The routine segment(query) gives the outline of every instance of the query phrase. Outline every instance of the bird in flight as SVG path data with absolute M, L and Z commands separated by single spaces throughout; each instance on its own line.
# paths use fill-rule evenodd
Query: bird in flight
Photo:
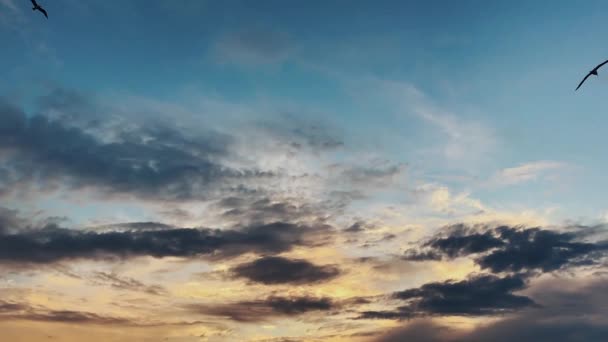
M 39 11 L 44 14 L 44 15 L 48 20 L 48 15 L 45 9 L 40 6 L 36 1 L 37 0 L 31 0 L 32 3 L 34 7 L 31 9 L 34 11 L 38 10 Z
M 602 63 L 598 65 L 584 77 L 584 79 L 580 82 L 575 91 L 579 89 L 581 86 L 591 74 L 597 76 L 598 74 L 598 69 L 608 62 L 608 60 L 607 60 Z

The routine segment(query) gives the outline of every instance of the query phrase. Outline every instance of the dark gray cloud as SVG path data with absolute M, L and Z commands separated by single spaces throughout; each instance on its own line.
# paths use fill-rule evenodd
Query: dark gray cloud
M 304 200 L 296 197 L 269 196 L 267 193 L 254 193 L 237 196 L 228 196 L 215 202 L 212 208 L 217 211 L 222 219 L 226 222 L 231 222 L 239 224 L 262 224 L 275 221 L 294 222 L 309 224 L 318 224 L 324 222 L 330 222 L 333 218 L 337 218 L 345 211 L 347 206 L 351 203 L 352 199 L 340 198 L 329 196 L 331 198 L 309 199 Z
M 55 310 L 50 310 L 45 312 L 32 313 L 28 313 L 24 315 L 18 315 L 6 317 L 5 318 L 21 319 L 31 321 L 53 322 L 60 323 L 68 323 L 72 324 L 76 323 L 113 325 L 122 324 L 131 324 L 132 322 L 126 319 L 114 317 L 103 316 L 93 313 L 65 310 L 61 311 Z
M 308 312 L 321 311 L 327 312 L 336 308 L 337 306 L 331 299 L 323 297 L 322 298 L 312 297 L 284 297 L 272 296 L 262 300 L 248 301 L 217 305 L 191 305 L 187 307 L 194 312 L 205 315 L 224 317 L 240 322 L 257 322 L 264 321 L 271 318 L 285 316 L 283 317 L 297 316 Z
M 357 221 L 344 230 L 345 232 L 350 233 L 359 233 L 374 228 L 374 225 L 361 221 Z
M 374 342 L 401 342 L 405 341 L 420 342 L 455 342 L 455 340 L 447 336 L 449 333 L 445 327 L 426 320 L 417 320 L 407 325 L 406 327 L 395 329 L 377 338 L 373 339 Z
M 153 295 L 164 295 L 168 293 L 162 286 L 154 285 L 147 285 L 135 279 L 127 277 L 123 277 L 113 273 L 101 272 L 95 272 L 93 275 L 93 282 L 99 284 L 108 285 L 114 288 L 122 290 L 126 290 L 150 294 Z
M 18 214 L 19 214 L 17 210 L 7 209 L 9 208 L 0 207 L 0 233 L 6 232 L 10 229 L 15 229 L 20 228 L 25 226 L 26 224 L 25 220 L 19 217 Z
M 596 280 L 582 286 L 572 286 L 572 282 L 565 282 L 557 279 L 539 283 L 531 295 L 542 307 L 522 311 L 516 314 L 508 315 L 504 319 L 488 324 L 480 326 L 470 332 L 463 332 L 448 328 L 429 321 L 416 321 L 403 327 L 388 332 L 373 341 L 378 342 L 407 341 L 450 342 L 477 342 L 494 341 L 499 342 L 516 341 L 527 342 L 544 341 L 567 342 L 590 341 L 600 341 L 605 340 L 608 329 L 608 289 L 606 280 Z
M 423 260 L 438 260 L 442 258 L 452 258 L 476 254 L 475 262 L 484 269 L 488 269 L 494 272 L 516 272 L 536 270 L 547 272 L 578 265 L 588 265 L 596 263 L 602 256 L 608 246 L 603 242 L 590 242 L 582 241 L 578 231 L 561 232 L 539 228 L 521 228 L 505 226 L 501 226 L 494 228 L 485 227 L 483 232 L 478 231 L 478 228 L 458 226 L 447 228 L 447 234 L 443 233 L 433 238 L 423 244 L 421 249 L 415 249 L 406 251 L 404 258 L 408 260 L 418 261 Z
M 0 184 L 5 188 L 19 184 L 48 184 L 54 180 L 75 188 L 95 186 L 110 193 L 128 193 L 147 198 L 158 198 L 171 200 L 195 198 L 207 198 L 209 189 L 250 179 L 274 177 L 272 173 L 253 169 L 239 170 L 224 166 L 220 160 L 228 155 L 232 137 L 212 132 L 193 137 L 164 125 L 152 123 L 124 128 L 103 134 L 93 134 L 91 129 L 75 126 L 62 118 L 52 119 L 41 115 L 30 117 L 18 109 L 0 101 L 0 148 L 5 157 L 0 164 Z
M 110 230 L 111 231 L 137 230 L 164 230 L 178 228 L 174 226 L 158 222 L 148 221 L 146 222 L 130 222 L 100 226 L 95 228 Z
M 413 249 L 409 249 L 404 252 L 403 259 L 409 261 L 427 261 L 432 260 L 436 261 L 441 260 L 443 255 L 440 253 L 432 250 L 420 251 Z
M 64 310 L 50 310 L 46 308 L 36 307 L 27 304 L 19 303 L 15 303 L 0 301 L 0 320 L 15 320 L 38 321 L 43 322 L 91 324 L 107 325 L 126 324 L 131 324 L 132 322 L 126 319 L 115 317 L 104 316 L 88 312 Z
M 377 163 L 372 161 L 372 165 L 374 162 L 378 165 L 354 166 L 348 167 L 334 166 L 339 168 L 343 168 L 340 175 L 340 178 L 346 180 L 351 183 L 356 185 L 368 187 L 370 186 L 381 187 L 387 186 L 394 183 L 394 182 L 398 176 L 402 175 L 405 170 L 405 165 L 401 164 L 389 164 L 386 162 Z
M 295 221 L 313 219 L 323 219 L 321 209 L 309 203 L 298 203 L 288 200 L 274 200 L 266 196 L 242 196 L 238 197 L 230 196 L 219 201 L 215 204 L 222 212 L 222 217 L 226 219 L 242 222 L 262 223 L 272 221 Z
M 501 278 L 491 275 L 472 276 L 465 280 L 428 283 L 420 287 L 394 293 L 393 298 L 406 302 L 406 304 L 393 311 L 371 311 L 363 312 L 361 318 L 402 319 L 430 315 L 450 316 L 448 315 L 472 316 L 495 315 L 537 305 L 530 298 L 512 293 L 525 288 L 526 283 L 521 276 L 512 276 Z
M 62 228 L 54 225 L 11 232 L 7 229 L 0 229 L 0 261 L 12 263 L 50 263 L 67 259 L 124 258 L 138 256 L 167 257 L 167 256 L 188 257 L 204 256 L 210 258 L 230 257 L 247 253 L 270 254 L 284 252 L 296 246 L 314 246 L 327 243 L 330 236 L 331 227 L 326 225 L 309 226 L 277 222 L 268 224 L 247 226 L 239 229 L 224 230 L 205 228 L 182 228 L 147 230 L 104 231 L 100 232 Z
M 303 119 L 301 113 L 285 112 L 273 121 L 258 122 L 256 127 L 263 132 L 267 132 L 280 146 L 286 147 L 295 154 L 301 151 L 307 151 L 315 153 L 334 150 L 344 146 L 343 138 L 336 127 L 327 122 L 322 120 L 312 121 L 312 119 Z
M 305 260 L 287 258 L 275 256 L 267 256 L 251 262 L 238 265 L 232 270 L 237 277 L 242 277 L 253 281 L 269 285 L 276 284 L 307 284 L 330 280 L 336 277 L 340 274 L 340 269 L 333 265 L 316 265 Z
M 486 232 L 482 234 L 475 233 L 467 236 L 453 236 L 433 240 L 423 245 L 439 251 L 450 258 L 453 258 L 465 255 L 484 252 L 496 248 L 504 246 L 506 242 L 495 236 L 490 232 Z

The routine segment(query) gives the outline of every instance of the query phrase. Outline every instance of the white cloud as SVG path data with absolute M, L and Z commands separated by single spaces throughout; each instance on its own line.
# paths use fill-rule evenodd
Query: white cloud
M 447 186 L 429 183 L 418 186 L 414 191 L 417 194 L 423 198 L 423 202 L 431 209 L 436 212 L 444 213 L 459 216 L 465 214 L 471 214 L 487 210 L 479 200 L 470 197 L 470 193 L 466 192 L 453 193 Z
M 17 23 L 23 19 L 23 14 L 19 7 L 15 4 L 14 0 L 0 0 L 0 25 L 5 25 L 12 28 L 16 28 Z
M 517 166 L 503 169 L 497 172 L 490 180 L 490 185 L 503 186 L 514 185 L 537 180 L 544 178 L 545 179 L 555 179 L 559 176 L 559 172 L 566 168 L 567 164 L 555 161 L 535 161 L 537 162 L 532 162 L 521 164 Z
M 17 12 L 19 12 L 19 10 L 15 4 L 13 0 L 0 0 L 0 5 L 2 5 L 5 7 L 6 7 L 12 11 Z
M 293 51 L 293 47 L 286 33 L 269 30 L 250 28 L 250 29 L 232 32 L 227 33 L 220 37 L 213 48 L 213 52 L 216 58 L 222 63 L 229 62 L 247 66 L 252 66 L 263 64 L 275 64 L 284 61 Z
M 421 149 L 425 152 L 437 155 L 444 160 L 452 164 L 461 164 L 470 167 L 491 154 L 497 146 L 497 139 L 493 128 L 481 120 L 463 117 L 441 107 L 415 86 L 406 82 L 382 80 L 372 80 L 382 92 L 383 96 L 389 100 L 400 114 L 412 114 L 437 129 L 441 137 L 438 146 L 433 146 Z

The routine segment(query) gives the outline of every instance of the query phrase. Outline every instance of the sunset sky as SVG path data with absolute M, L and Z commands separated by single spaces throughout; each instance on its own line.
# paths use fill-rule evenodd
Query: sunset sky
M 383 1 L 338 0 L 276 1 L 135 0 L 123 1 L 38 0 L 50 17 L 33 11 L 29 0 L 0 0 L 0 340 L 23 342 L 230 341 L 480 342 L 601 341 L 608 333 L 608 187 L 607 116 L 608 66 L 574 92 L 583 75 L 608 57 L 607 1 Z

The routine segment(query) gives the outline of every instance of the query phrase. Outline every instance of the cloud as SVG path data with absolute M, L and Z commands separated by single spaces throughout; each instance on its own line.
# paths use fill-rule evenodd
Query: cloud
M 411 113 L 435 127 L 439 132 L 444 141 L 443 145 L 437 152 L 444 158 L 450 161 L 473 163 L 487 156 L 497 145 L 494 129 L 482 121 L 459 116 L 444 109 L 435 103 L 416 87 L 410 84 L 396 81 L 376 80 L 389 98 L 397 104 L 398 109 Z
M 220 209 L 222 218 L 239 222 L 251 222 L 262 223 L 276 220 L 294 222 L 304 220 L 312 220 L 323 219 L 322 208 L 310 203 L 298 203 L 296 199 L 275 199 L 265 196 L 242 196 L 238 197 L 230 196 L 216 202 L 216 207 Z M 332 209 L 327 207 L 324 209 Z
M 145 293 L 153 295 L 164 295 L 168 292 L 162 287 L 157 285 L 147 285 L 135 279 L 131 278 L 118 276 L 117 274 L 104 272 L 95 272 L 93 276 L 94 282 L 102 284 L 108 284 L 114 288 L 118 289 L 138 292 Z
M 457 193 L 453 193 L 448 187 L 442 185 L 431 183 L 427 183 L 418 186 L 412 190 L 412 194 L 418 199 L 421 204 L 420 210 L 431 210 L 435 212 L 451 216 L 476 215 L 484 212 L 490 210 L 478 200 L 470 196 L 470 193 L 465 191 Z
M 256 127 L 264 134 L 268 134 L 273 137 L 279 145 L 283 145 L 288 147 L 295 152 L 308 151 L 317 153 L 335 150 L 344 147 L 344 138 L 337 127 L 332 126 L 329 122 L 322 120 L 304 119 L 301 114 L 291 109 L 271 121 L 263 121 L 256 123 Z
M 428 261 L 432 260 L 434 261 L 438 261 L 442 259 L 442 254 L 431 250 L 424 251 L 420 251 L 413 249 L 409 249 L 404 252 L 403 259 L 410 261 Z
M 9 28 L 17 30 L 24 20 L 24 14 L 20 8 L 16 5 L 14 0 L 0 0 L 0 26 L 5 26 Z M 25 34 L 21 31 L 17 31 L 21 35 Z
M 436 260 L 442 257 L 450 259 L 458 257 L 476 254 L 475 262 L 483 269 L 488 269 L 494 272 L 515 272 L 539 270 L 546 272 L 558 270 L 564 268 L 597 263 L 608 247 L 603 241 L 597 243 L 580 241 L 581 234 L 577 232 L 561 232 L 538 228 L 518 228 L 506 226 L 500 226 L 493 229 L 486 227 L 468 227 L 464 225 L 456 225 L 447 228 L 445 234 L 433 237 L 423 244 L 421 249 L 414 249 L 406 251 L 404 258 L 410 260 Z
M 377 338 L 373 339 L 374 342 L 400 342 L 404 341 L 427 342 L 442 342 L 453 341 L 448 337 L 449 330 L 438 324 L 436 324 L 428 320 L 417 320 L 404 327 L 395 329 Z
M 16 5 L 15 5 L 13 0 L 0 0 L 0 5 L 2 5 L 11 10 L 12 11 L 17 12 L 19 11 Z
M 223 63 L 227 62 L 247 66 L 252 66 L 264 64 L 275 64 L 285 61 L 293 50 L 293 47 L 287 34 L 282 32 L 258 28 L 249 28 L 244 30 L 230 32 L 226 33 L 220 37 L 213 48 L 213 53 L 216 59 Z
M 106 225 L 97 228 L 104 229 L 111 231 L 140 230 L 165 230 L 175 228 L 177 227 L 170 225 L 158 222 L 149 221 L 147 222 L 131 222 Z
M 535 162 L 526 163 L 515 167 L 507 168 L 501 170 L 490 179 L 490 183 L 501 186 L 510 185 L 514 185 L 536 180 L 544 176 L 547 176 L 551 171 L 556 172 L 566 167 L 567 165 L 563 163 L 554 161 L 537 161 Z
M 541 306 L 536 308 L 519 312 L 492 323 L 480 325 L 468 332 L 458 331 L 428 320 L 419 320 L 400 328 L 395 329 L 374 340 L 376 342 L 385 342 L 409 340 L 435 342 L 477 342 L 494 341 L 498 342 L 517 341 L 525 342 L 542 341 L 570 342 L 581 341 L 598 341 L 603 340 L 608 332 L 607 310 L 608 306 L 607 284 L 605 279 L 597 279 L 588 283 L 579 280 L 548 279 L 537 284 L 531 294 Z
M 439 128 L 444 134 L 447 141 L 443 151 L 444 156 L 453 160 L 467 160 L 487 155 L 494 147 L 496 143 L 492 130 L 486 125 L 480 122 L 474 121 L 466 121 L 448 113 L 442 113 L 435 108 L 419 106 L 414 110 L 420 117 Z
M 367 311 L 362 313 L 361 318 L 403 319 L 429 315 L 451 316 L 449 315 L 472 316 L 497 315 L 535 305 L 534 301 L 527 297 L 513 294 L 513 292 L 524 289 L 526 284 L 522 276 L 510 276 L 502 278 L 492 275 L 477 275 L 461 281 L 451 281 L 429 283 L 420 287 L 394 293 L 392 297 L 408 303 L 394 311 Z
M 404 164 L 392 164 L 385 161 L 372 160 L 364 165 L 348 165 L 338 164 L 332 165 L 332 171 L 337 171 L 339 179 L 347 182 L 354 186 L 361 187 L 373 187 L 380 188 L 390 186 L 397 182 L 399 178 L 404 174 L 406 167 Z
M 429 247 L 435 250 L 439 250 L 449 258 L 454 258 L 465 255 L 484 252 L 496 248 L 504 246 L 505 242 L 488 232 L 483 233 L 475 233 L 465 236 L 450 236 L 445 238 L 435 239 L 424 244 L 425 247 Z
M 302 259 L 292 259 L 281 257 L 264 257 L 251 262 L 238 265 L 232 270 L 237 277 L 243 277 L 255 282 L 263 283 L 267 285 L 278 284 L 307 284 L 316 283 L 329 280 L 336 277 L 340 274 L 340 270 L 336 266 L 330 265 L 319 266 Z
M 367 230 L 368 229 L 374 227 L 362 221 L 357 221 L 344 230 L 344 232 L 351 233 L 359 233 Z
M 4 119 L 0 123 L 0 151 L 4 152 L 0 170 L 4 170 L 4 177 L 0 174 L 0 183 L 8 187 L 16 185 L 49 184 L 53 181 L 62 181 L 64 185 L 74 188 L 96 187 L 107 193 L 126 193 L 145 198 L 173 200 L 181 199 L 204 198 L 214 189 L 247 179 L 259 179 L 273 177 L 273 173 L 252 169 L 236 169 L 224 166 L 220 160 L 231 153 L 227 149 L 232 139 L 228 136 L 210 132 L 206 135 L 191 138 L 181 132 L 168 127 L 151 123 L 119 131 L 113 131 L 111 136 L 95 134 L 90 128 L 78 127 L 58 119 L 54 120 L 44 116 L 27 117 L 21 110 L 0 102 L 0 113 Z
M 52 310 L 45 308 L 34 307 L 27 304 L 5 302 L 0 300 L 0 320 L 20 320 L 46 322 L 78 324 L 91 324 L 108 325 L 129 324 L 133 323 L 129 320 L 115 317 L 105 316 L 87 312 L 64 310 Z
M 205 256 L 209 258 L 225 258 L 247 253 L 270 254 L 288 251 L 296 246 L 315 246 L 328 242 L 331 227 L 326 225 L 308 226 L 278 222 L 268 224 L 248 226 L 238 229 L 224 230 L 205 228 L 179 228 L 148 230 L 137 229 L 133 230 L 100 232 L 69 229 L 51 225 L 39 228 L 33 227 L 15 232 L 0 227 L 0 262 L 15 263 L 49 263 L 71 259 L 125 258 L 139 256 L 150 256 L 158 258 L 171 256 L 178 257 L 190 257 Z
M 252 323 L 264 321 L 270 318 L 279 317 L 286 317 L 297 316 L 308 312 L 329 311 L 335 308 L 335 305 L 330 298 L 305 297 L 282 297 L 272 296 L 262 300 L 245 301 L 227 304 L 213 305 L 201 305 L 197 304 L 188 306 L 189 309 L 196 313 L 213 316 L 225 317 L 235 321 L 241 322 Z

